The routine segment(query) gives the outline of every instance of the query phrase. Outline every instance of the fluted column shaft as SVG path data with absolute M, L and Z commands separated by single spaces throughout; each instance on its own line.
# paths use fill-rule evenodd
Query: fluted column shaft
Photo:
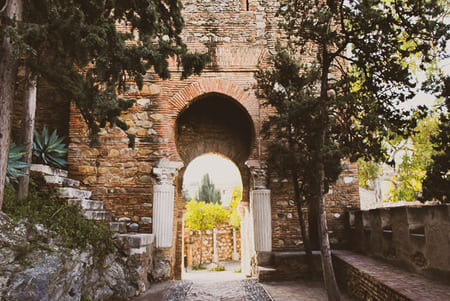
M 251 192 L 250 201 L 252 209 L 253 216 L 255 249 L 257 251 L 265 251 L 270 252 L 272 249 L 272 235 L 271 214 L 270 189 L 256 189 Z
M 170 184 L 160 184 L 153 186 L 153 233 L 155 234 L 156 246 L 157 248 L 166 247 L 171 247 L 173 240 L 173 221 L 174 211 L 175 189 L 174 185 Z

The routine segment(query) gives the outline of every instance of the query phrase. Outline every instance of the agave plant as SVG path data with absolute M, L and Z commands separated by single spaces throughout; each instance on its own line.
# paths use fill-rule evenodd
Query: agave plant
M 34 134 L 33 153 L 38 159 L 39 163 L 45 164 L 59 168 L 63 168 L 67 165 L 67 161 L 63 159 L 68 150 L 62 142 L 65 137 L 58 137 L 56 129 L 50 136 L 48 130 L 45 126 L 41 136 L 35 129 Z
M 10 146 L 6 176 L 6 184 L 14 183 L 18 183 L 18 178 L 27 175 L 20 170 L 31 166 L 31 165 L 21 161 L 20 160 L 25 153 L 26 152 L 22 152 L 25 146 L 16 146 L 14 142 L 11 142 Z

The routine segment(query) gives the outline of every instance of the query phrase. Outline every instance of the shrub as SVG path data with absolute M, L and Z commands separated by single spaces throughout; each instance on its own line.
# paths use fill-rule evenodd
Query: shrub
M 225 266 L 221 264 L 216 264 L 218 265 L 211 266 L 208 270 L 212 272 L 214 271 L 217 272 L 221 271 L 225 271 Z
M 29 167 L 30 165 L 24 162 L 20 161 L 20 160 L 25 153 L 23 152 L 24 146 L 16 146 L 14 142 L 10 143 L 10 147 L 8 159 L 8 163 L 6 175 L 6 184 L 14 183 L 18 183 L 18 178 L 25 175 L 26 174 L 21 171 L 21 169 Z
M 57 233 L 62 239 L 66 247 L 74 249 L 85 249 L 88 244 L 92 245 L 96 253 L 96 257 L 102 259 L 108 254 L 114 251 L 113 234 L 111 230 L 104 224 L 98 224 L 85 218 L 77 207 L 70 206 L 63 200 L 59 199 L 54 191 L 50 190 L 42 190 L 45 182 L 42 176 L 33 175 L 30 182 L 30 192 L 27 198 L 19 199 L 11 189 L 6 189 L 5 194 L 3 208 L 5 213 L 15 220 L 26 219 L 33 224 L 42 224 L 48 229 Z
M 200 264 L 193 264 L 192 266 L 192 270 L 203 270 L 207 268 L 205 267 Z

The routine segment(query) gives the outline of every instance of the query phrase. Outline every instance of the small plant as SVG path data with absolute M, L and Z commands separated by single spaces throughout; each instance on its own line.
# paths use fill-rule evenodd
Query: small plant
M 225 271 L 225 266 L 221 264 L 216 264 L 218 265 L 211 266 L 208 270 L 211 272 L 216 272 Z
M 67 165 L 67 161 L 63 159 L 68 151 L 64 143 L 62 143 L 65 137 L 59 137 L 55 129 L 50 136 L 48 130 L 45 126 L 42 132 L 42 136 L 35 130 L 34 132 L 33 153 L 37 158 L 39 163 L 45 164 L 59 168 L 63 168 Z
M 26 219 L 32 224 L 42 224 L 45 228 L 56 232 L 62 240 L 66 248 L 84 250 L 88 245 L 92 245 L 99 264 L 101 264 L 106 256 L 115 250 L 112 231 L 105 224 L 99 223 L 85 219 L 79 208 L 69 205 L 63 200 L 59 199 L 54 191 L 42 189 L 44 178 L 40 175 L 32 175 L 30 183 L 30 193 L 25 199 L 18 198 L 11 188 L 5 189 L 5 193 L 3 211 L 12 218 L 17 221 L 22 219 Z M 47 243 L 45 237 L 35 235 L 30 240 L 31 245 L 34 247 L 44 248 Z M 16 255 L 20 258 L 25 258 L 27 253 L 27 247 L 16 251 Z
M 232 272 L 237 273 L 241 273 L 241 268 L 237 269 L 236 269 Z
M 207 268 L 199 264 L 193 264 L 192 266 L 192 270 L 203 270 Z
M 20 170 L 31 166 L 25 162 L 19 161 L 25 153 L 23 152 L 24 146 L 16 146 L 13 141 L 10 145 L 10 149 L 9 153 L 7 170 L 6 175 L 6 184 L 14 183 L 18 183 L 18 178 L 27 175 Z

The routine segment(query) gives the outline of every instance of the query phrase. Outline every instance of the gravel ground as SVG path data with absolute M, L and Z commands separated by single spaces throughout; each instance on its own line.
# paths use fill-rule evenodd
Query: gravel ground
M 216 282 L 206 281 L 207 282 L 194 281 L 178 281 L 173 284 L 168 291 L 166 296 L 165 301 L 227 301 L 269 301 L 271 300 L 261 285 L 254 279 L 249 279 L 245 280 L 236 280 Z

